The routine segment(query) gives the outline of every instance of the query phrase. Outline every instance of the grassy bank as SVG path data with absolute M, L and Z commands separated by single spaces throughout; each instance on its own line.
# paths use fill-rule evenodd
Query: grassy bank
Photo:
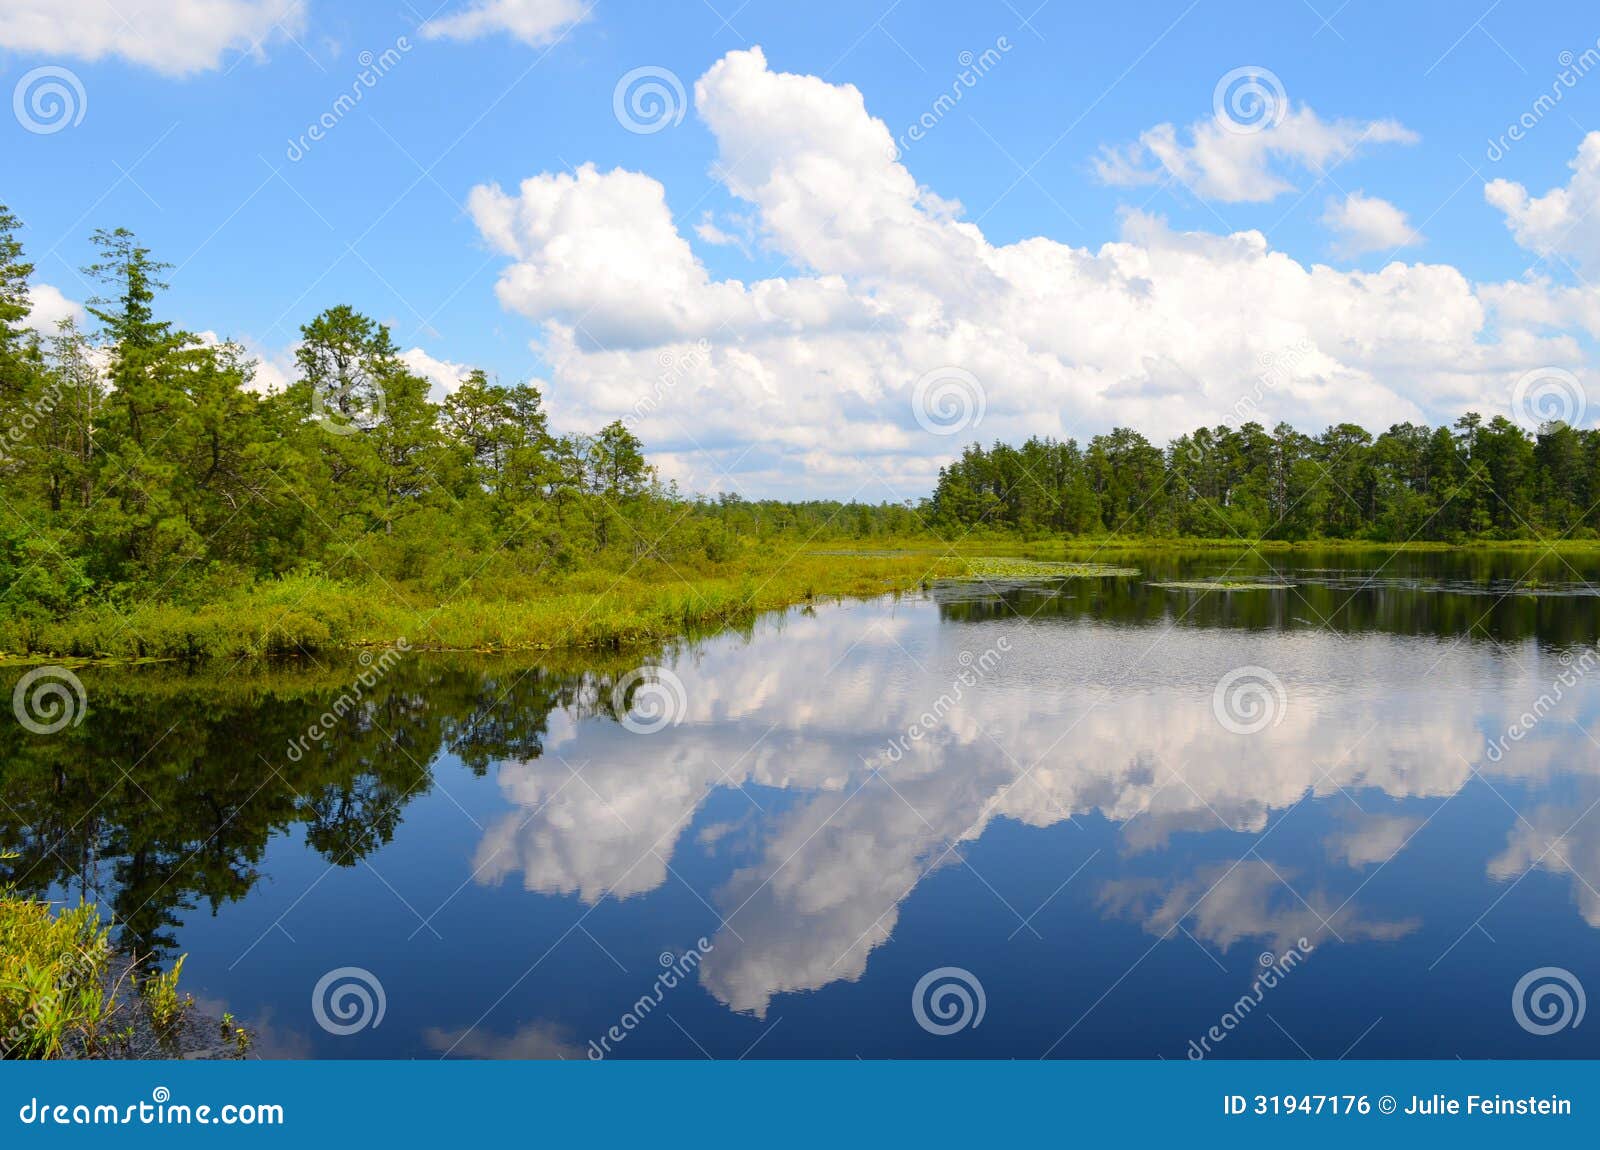
M 804 603 L 904 592 L 934 578 L 1028 575 L 1018 561 L 1030 561 L 1034 575 L 1086 574 L 1107 569 L 1135 571 L 1137 554 L 1168 556 L 1245 553 L 1516 551 L 1590 555 L 1600 551 L 1597 541 L 1486 540 L 1456 545 L 1335 540 L 1242 542 L 1237 539 L 1019 538 L 990 534 L 948 542 L 925 536 L 874 539 L 858 548 L 785 543 L 743 549 L 736 558 L 694 564 L 647 561 L 624 570 L 596 569 L 525 577 L 500 573 L 445 590 L 436 584 L 304 574 L 200 593 L 178 602 L 130 594 L 121 602 L 101 601 L 56 618 L 14 615 L 0 620 L 0 660 L 145 660 L 235 658 L 385 647 L 403 639 L 414 649 L 493 652 L 626 650 L 739 625 L 763 612 Z
M 779 549 L 693 568 L 649 562 L 624 572 L 594 570 L 554 577 L 474 583 L 453 595 L 376 579 L 353 581 L 306 575 L 281 578 L 192 603 L 97 604 L 57 619 L 0 620 L 0 651 L 10 658 L 145 659 L 195 659 L 254 656 L 389 646 L 401 638 L 416 649 L 479 651 L 544 651 L 564 649 L 617 649 L 650 644 L 738 624 L 764 611 L 820 600 L 872 596 L 912 589 L 928 578 L 960 574 L 964 566 L 928 550 L 893 554 L 827 555 Z

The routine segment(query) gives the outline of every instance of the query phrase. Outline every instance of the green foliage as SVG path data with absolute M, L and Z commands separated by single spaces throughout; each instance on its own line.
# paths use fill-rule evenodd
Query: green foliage
M 173 1034 L 193 1004 L 192 996 L 179 993 L 177 986 L 187 955 L 181 955 L 174 962 L 169 970 L 152 972 L 140 985 L 140 993 L 145 1003 L 152 1024 L 159 1035 L 167 1036 Z
M 46 902 L 18 897 L 0 888 L 0 1058 L 51 1058 L 96 1051 L 102 1039 L 102 1032 L 114 1011 L 114 994 L 107 984 L 113 954 L 106 930 L 93 906 L 80 906 L 54 915 Z
M 418 646 L 485 648 L 613 647 L 653 641 L 815 595 L 904 588 L 935 571 L 937 557 L 805 557 L 808 545 L 905 539 L 942 552 L 980 540 L 1211 538 L 1287 543 L 1316 539 L 1457 541 L 1600 534 L 1600 433 L 1552 424 L 1531 437 L 1507 420 L 1465 416 L 1449 429 L 1400 424 L 1375 437 L 1350 424 L 1309 437 L 1285 425 L 1203 428 L 1162 448 L 1126 427 L 1078 444 L 1047 439 L 966 449 L 921 503 L 776 502 L 686 495 L 657 477 L 634 430 L 619 420 L 590 435 L 554 435 L 537 386 L 500 384 L 477 370 L 441 403 L 406 365 L 388 328 L 344 304 L 328 308 L 302 326 L 294 379 L 278 391 L 255 388 L 255 366 L 239 347 L 182 332 L 161 316 L 162 264 L 125 229 L 95 232 L 93 332 L 65 323 L 46 340 L 26 330 L 28 276 L 17 220 L 0 206 L 0 492 L 8 516 L 0 531 L 0 651 L 81 656 L 198 658 L 303 652 L 408 640 Z
M 477 371 L 441 403 L 405 364 L 387 327 L 345 305 L 330 307 L 302 326 L 294 381 L 272 393 L 252 387 L 256 367 L 235 344 L 205 342 L 160 318 L 163 265 L 125 229 L 95 233 L 99 259 L 84 272 L 103 289 L 89 307 L 98 329 L 88 336 L 67 323 L 48 341 L 22 333 L 28 274 L 13 218 L 0 211 L 0 424 L 15 430 L 0 446 L 0 496 L 12 514 L 0 531 L 0 651 L 80 656 L 199 658 L 301 652 L 392 642 L 402 634 L 419 646 L 486 647 L 616 646 L 654 641 L 691 627 L 726 622 L 816 591 L 882 590 L 909 586 L 928 571 L 928 563 L 866 564 L 825 577 L 804 563 L 774 579 L 802 541 L 918 532 L 921 523 L 911 507 L 687 498 L 658 480 L 635 433 L 620 420 L 589 436 L 553 436 L 537 386 L 499 384 Z
M 998 529 L 1031 538 L 1046 535 L 1294 541 L 1327 540 L 1463 542 L 1476 539 L 1591 538 L 1600 527 L 1600 432 L 1550 422 L 1532 436 L 1506 418 L 1468 414 L 1449 429 L 1399 423 L 1375 438 L 1358 426 L 1340 423 L 1312 438 L 1282 423 L 1269 433 L 1258 423 L 1199 429 L 1159 450 L 1133 430 L 1121 429 L 1091 439 L 1085 451 L 1070 441 L 1031 438 L 1019 448 L 997 443 L 987 450 L 975 443 L 941 473 L 925 517 L 946 534 Z

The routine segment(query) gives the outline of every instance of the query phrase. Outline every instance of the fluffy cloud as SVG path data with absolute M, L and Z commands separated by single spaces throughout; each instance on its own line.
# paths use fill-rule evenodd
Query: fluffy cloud
M 476 0 L 462 10 L 443 17 L 428 20 L 422 27 L 422 33 L 429 38 L 446 38 L 468 40 L 503 32 L 531 46 L 543 45 L 556 39 L 569 28 L 586 18 L 589 8 L 577 0 Z
M 1542 196 L 1531 196 L 1523 184 L 1498 178 L 1485 187 L 1486 200 L 1505 215 L 1507 225 L 1519 245 L 1534 252 L 1574 262 L 1580 270 L 1591 273 L 1600 268 L 1600 220 L 1593 211 L 1600 200 L 1600 132 L 1589 132 L 1581 142 L 1577 155 L 1568 165 L 1574 172 L 1566 187 L 1555 187 Z
M 429 395 L 436 402 L 453 392 L 467 377 L 471 369 L 465 365 L 437 358 L 419 347 L 414 347 L 401 353 L 399 358 L 413 373 L 430 381 L 433 386 Z
M 263 43 L 280 32 L 295 36 L 305 27 L 305 0 L 82 0 L 68 5 L 56 0 L 10 0 L 0 8 L 0 46 L 21 52 L 73 57 L 96 61 L 112 55 L 169 75 L 186 75 L 219 67 L 230 49 L 260 55 Z
M 1166 122 L 1141 133 L 1137 143 L 1104 149 L 1096 164 L 1096 173 L 1107 183 L 1124 186 L 1155 183 L 1168 178 L 1178 181 L 1201 197 L 1226 202 L 1265 202 L 1294 188 L 1281 173 L 1283 167 L 1306 169 L 1320 173 L 1343 162 L 1363 146 L 1382 143 L 1413 143 L 1418 136 L 1394 120 L 1324 122 L 1308 106 L 1286 111 L 1278 121 L 1251 131 L 1239 131 L 1217 116 L 1191 125 L 1185 142 L 1176 126 Z
M 1197 627 L 1162 631 L 1159 660 L 1146 659 L 1160 620 L 1077 628 L 1065 670 L 1056 648 L 1017 640 L 1026 622 L 1002 618 L 951 628 L 939 593 L 925 599 L 791 615 L 754 634 L 699 646 L 671 663 L 684 691 L 674 726 L 646 740 L 594 715 L 588 700 L 550 715 L 542 758 L 500 764 L 496 778 L 507 808 L 488 821 L 472 863 L 473 881 L 577 897 L 585 905 L 644 896 L 678 880 L 692 849 L 715 849 L 727 825 L 702 826 L 716 791 L 744 788 L 730 874 L 703 895 L 724 922 L 699 973 L 704 987 L 733 1009 L 765 1014 L 774 995 L 861 978 L 874 952 L 893 937 L 903 902 L 940 866 L 963 866 L 959 845 L 978 841 L 999 820 L 1045 829 L 1090 814 L 1117 826 L 1122 845 L 1098 894 L 1100 909 L 1164 935 L 1178 923 L 1222 952 L 1248 938 L 1284 946 L 1303 935 L 1323 943 L 1323 919 L 1347 940 L 1402 937 L 1414 923 L 1372 916 L 1343 867 L 1373 868 L 1412 848 L 1428 811 L 1482 778 L 1535 792 L 1576 781 L 1592 792 L 1595 767 L 1571 755 L 1578 733 L 1552 721 L 1497 762 L 1485 761 L 1486 732 L 1502 731 L 1549 681 L 1546 668 L 1517 666 L 1479 648 L 1439 649 L 1376 632 L 1338 636 L 1312 627 L 1274 655 L 1289 701 L 1277 724 L 1244 739 L 1220 725 L 1211 707 L 1218 676 L 1259 656 L 1259 640 L 1242 631 Z M 1193 837 L 1161 856 L 1178 835 L 1265 833 L 1274 817 L 1314 798 L 1342 817 L 1320 843 L 1334 868 L 1297 849 L 1303 873 L 1253 858 L 1222 875 Z M 1600 831 L 1562 855 L 1545 850 L 1584 811 L 1588 797 L 1569 810 L 1530 814 L 1535 833 L 1507 814 L 1516 831 L 1493 876 L 1515 875 L 1535 861 L 1554 871 L 1569 857 L 1588 875 L 1600 857 Z M 941 710 L 936 725 L 923 718 L 983 649 L 997 650 L 1009 638 L 1003 659 Z M 1495 675 L 1498 703 L 1485 709 L 1481 695 L 1438 690 L 1439 682 L 1473 682 Z M 1340 695 L 1318 690 L 1331 659 L 1367 689 Z M 1584 903 L 1585 919 L 1600 925 L 1599 899 Z M 1580 709 L 1570 717 L 1589 726 L 1595 715 Z
M 1336 248 L 1342 255 L 1355 256 L 1374 251 L 1390 251 L 1421 243 L 1423 237 L 1410 226 L 1406 213 L 1388 201 L 1357 191 L 1329 202 L 1322 221 L 1337 234 Z
M 81 325 L 86 317 L 83 305 L 66 297 L 60 290 L 51 285 L 43 283 L 34 283 L 29 286 L 30 311 L 25 321 L 26 326 L 47 337 L 56 333 L 57 326 L 62 320 L 71 319 Z
M 1343 419 L 1379 428 L 1402 419 L 1448 419 L 1467 406 L 1504 412 L 1512 384 L 1532 366 L 1582 367 L 1577 341 L 1548 323 L 1552 301 L 1575 315 L 1597 309 L 1540 282 L 1481 289 L 1451 265 L 1393 263 L 1373 274 L 1303 263 L 1270 248 L 1261 233 L 1178 233 L 1148 214 L 1125 213 L 1119 238 L 1092 250 L 1034 237 L 999 247 L 895 159 L 889 132 L 854 87 L 770 70 L 760 48 L 728 53 L 695 84 L 696 109 L 718 141 L 717 177 L 747 208 L 758 241 L 786 262 L 781 275 L 749 282 L 712 276 L 674 216 L 664 186 L 646 174 L 619 169 L 536 174 L 511 191 L 491 184 L 473 189 L 468 209 L 486 241 L 508 260 L 496 287 L 501 305 L 538 323 L 557 420 L 576 430 L 628 416 L 667 474 L 692 488 L 893 498 L 921 496 L 961 438 L 929 433 L 914 406 L 920 378 L 964 372 L 983 390 L 983 421 L 959 428 L 965 439 L 1085 436 L 1122 423 L 1158 438 L 1227 419 L 1249 397 L 1255 418 L 1314 428 Z M 1323 124 L 1307 110 L 1291 114 L 1235 158 L 1241 171 L 1269 153 L 1330 162 L 1357 140 L 1410 138 L 1398 125 Z M 1227 179 L 1219 162 L 1193 160 L 1210 181 Z M 1264 380 L 1262 362 L 1280 365 Z

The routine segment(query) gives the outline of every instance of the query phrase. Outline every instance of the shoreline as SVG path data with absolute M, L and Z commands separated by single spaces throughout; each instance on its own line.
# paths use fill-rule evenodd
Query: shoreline
M 767 613 L 825 601 L 863 600 L 906 593 L 937 579 L 982 578 L 995 559 L 1012 559 L 1025 575 L 1050 577 L 1049 561 L 1061 562 L 1063 578 L 1085 573 L 1072 568 L 1108 557 L 1205 555 L 1533 553 L 1600 555 L 1600 540 L 1476 540 L 1460 543 L 1377 543 L 1363 540 L 1247 541 L 1219 539 L 1069 539 L 965 538 L 949 544 L 922 538 L 863 540 L 859 548 L 844 548 L 836 541 L 789 555 L 753 554 L 688 570 L 662 562 L 643 563 L 619 573 L 594 568 L 539 582 L 496 580 L 473 595 L 456 597 L 376 579 L 343 580 L 320 576 L 292 576 L 231 590 L 192 602 L 150 603 L 126 610 L 110 604 L 95 604 L 55 620 L 0 619 L 0 667 L 201 663 L 217 659 L 296 659 L 337 652 L 375 652 L 404 641 L 411 650 L 437 653 L 541 655 L 630 651 L 738 628 Z

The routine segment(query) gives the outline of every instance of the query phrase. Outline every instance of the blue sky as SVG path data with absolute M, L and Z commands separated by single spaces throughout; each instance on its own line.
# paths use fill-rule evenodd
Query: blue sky
M 175 267 L 165 307 L 182 326 L 236 338 L 283 364 L 298 327 L 323 307 L 346 301 L 392 324 L 398 343 L 445 362 L 546 381 L 560 425 L 631 414 L 687 485 L 764 493 L 911 494 L 964 439 L 1039 433 L 1087 435 L 1125 421 L 1153 432 L 1226 419 L 1261 383 L 1248 354 L 1230 367 L 1217 348 L 1315 345 L 1315 354 L 1259 401 L 1264 422 L 1441 418 L 1463 398 L 1499 406 L 1529 370 L 1585 375 L 1592 344 L 1586 182 L 1572 168 L 1587 130 L 1600 127 L 1600 75 L 1579 76 L 1496 161 L 1485 153 L 1600 35 L 1592 6 L 1314 1 L 1286 4 L 857 3 L 708 0 L 670 4 L 561 0 L 342 5 L 320 0 L 185 0 L 171 5 L 21 0 L 21 14 L 0 17 L 0 71 L 17 101 L 35 68 L 67 68 L 81 87 L 81 120 L 51 132 L 29 131 L 25 112 L 0 121 L 0 198 L 22 217 L 37 280 L 80 302 L 92 228 L 126 225 Z M 1465 296 L 1435 275 L 1407 279 L 1398 305 L 1370 286 L 1352 303 L 1334 277 L 1290 287 L 1174 256 L 1146 276 L 1084 264 L 1068 291 L 1037 269 L 1004 272 L 1004 288 L 933 287 L 922 256 L 829 244 L 829 223 L 790 223 L 781 177 L 742 195 L 712 168 L 746 140 L 774 140 L 783 162 L 831 145 L 804 130 L 809 86 L 755 90 L 782 73 L 855 89 L 897 138 L 960 80 L 963 56 L 1005 44 L 993 63 L 897 161 L 932 198 L 913 228 L 939 253 L 952 220 L 981 233 L 985 276 L 1008 246 L 1043 236 L 1062 259 L 1118 241 L 1179 253 L 1181 235 L 1260 232 L 1269 251 L 1300 266 L 1379 274 L 1391 259 L 1459 274 Z M 752 328 L 675 312 L 629 326 L 627 305 L 561 262 L 559 236 L 496 245 L 473 192 L 589 165 L 658 181 L 676 230 L 711 284 L 837 276 L 893 346 L 867 343 L 854 320 L 815 325 L 803 309 L 786 318 L 783 349 Z M 1193 126 L 1212 119 L 1218 79 L 1242 67 L 1270 75 L 1290 120 L 1258 134 L 1287 133 L 1303 110 L 1348 132 L 1307 164 L 1292 150 L 1266 153 L 1259 170 L 1222 179 L 1192 150 L 1165 169 L 1149 145 L 1131 158 L 1140 176 L 1114 176 L 1105 159 L 1165 123 L 1181 151 Z M 900 410 L 923 372 L 953 368 L 979 379 L 986 416 L 960 436 L 926 435 Z M 686 92 L 682 121 L 649 134 L 626 130 L 613 111 L 618 80 L 641 66 L 670 71 Z M 1304 289 L 1302 308 L 1238 336 L 1178 334 L 1194 309 L 1181 301 L 1238 289 L 1241 315 Z M 1158 315 L 1087 312 L 1083 284 L 1106 273 L 1134 296 L 1181 274 L 1199 276 Z M 766 71 L 729 79 L 724 114 L 770 121 L 715 129 L 694 102 L 694 84 L 724 57 L 760 46 Z M 710 337 L 707 349 L 645 414 L 618 391 Z M 387 49 L 395 62 L 319 140 L 292 146 Z M 562 199 L 580 245 L 595 213 L 628 212 L 636 201 L 597 186 Z M 1455 317 L 1438 336 L 1366 328 L 1364 315 L 1412 308 L 1420 325 L 1436 311 Z M 1023 334 L 1061 292 L 1060 326 L 1086 325 L 1068 346 Z M 552 352 L 547 321 L 590 326 L 589 313 L 607 317 L 605 334 Z M 817 361 L 852 365 L 814 395 L 791 376 Z M 1364 229 L 1365 243 L 1330 221 L 1353 194 Z M 496 280 L 520 267 L 543 286 L 496 294 Z M 1473 352 L 1472 380 L 1451 377 L 1452 341 Z M 1141 346 L 1107 351 L 1093 336 L 1111 324 Z M 1533 283 L 1539 288 L 1507 310 L 1503 285 Z M 649 290 L 649 266 L 621 275 L 631 291 Z M 1319 329 L 1318 316 L 1349 311 L 1348 328 Z M 853 189 L 841 187 L 835 216 L 854 211 Z M 778 427 L 807 426 L 808 436 L 774 442 Z M 1419 393 L 1406 372 L 1440 381 Z M 660 292 L 690 291 L 671 273 Z M 954 335 L 969 315 L 983 330 Z

